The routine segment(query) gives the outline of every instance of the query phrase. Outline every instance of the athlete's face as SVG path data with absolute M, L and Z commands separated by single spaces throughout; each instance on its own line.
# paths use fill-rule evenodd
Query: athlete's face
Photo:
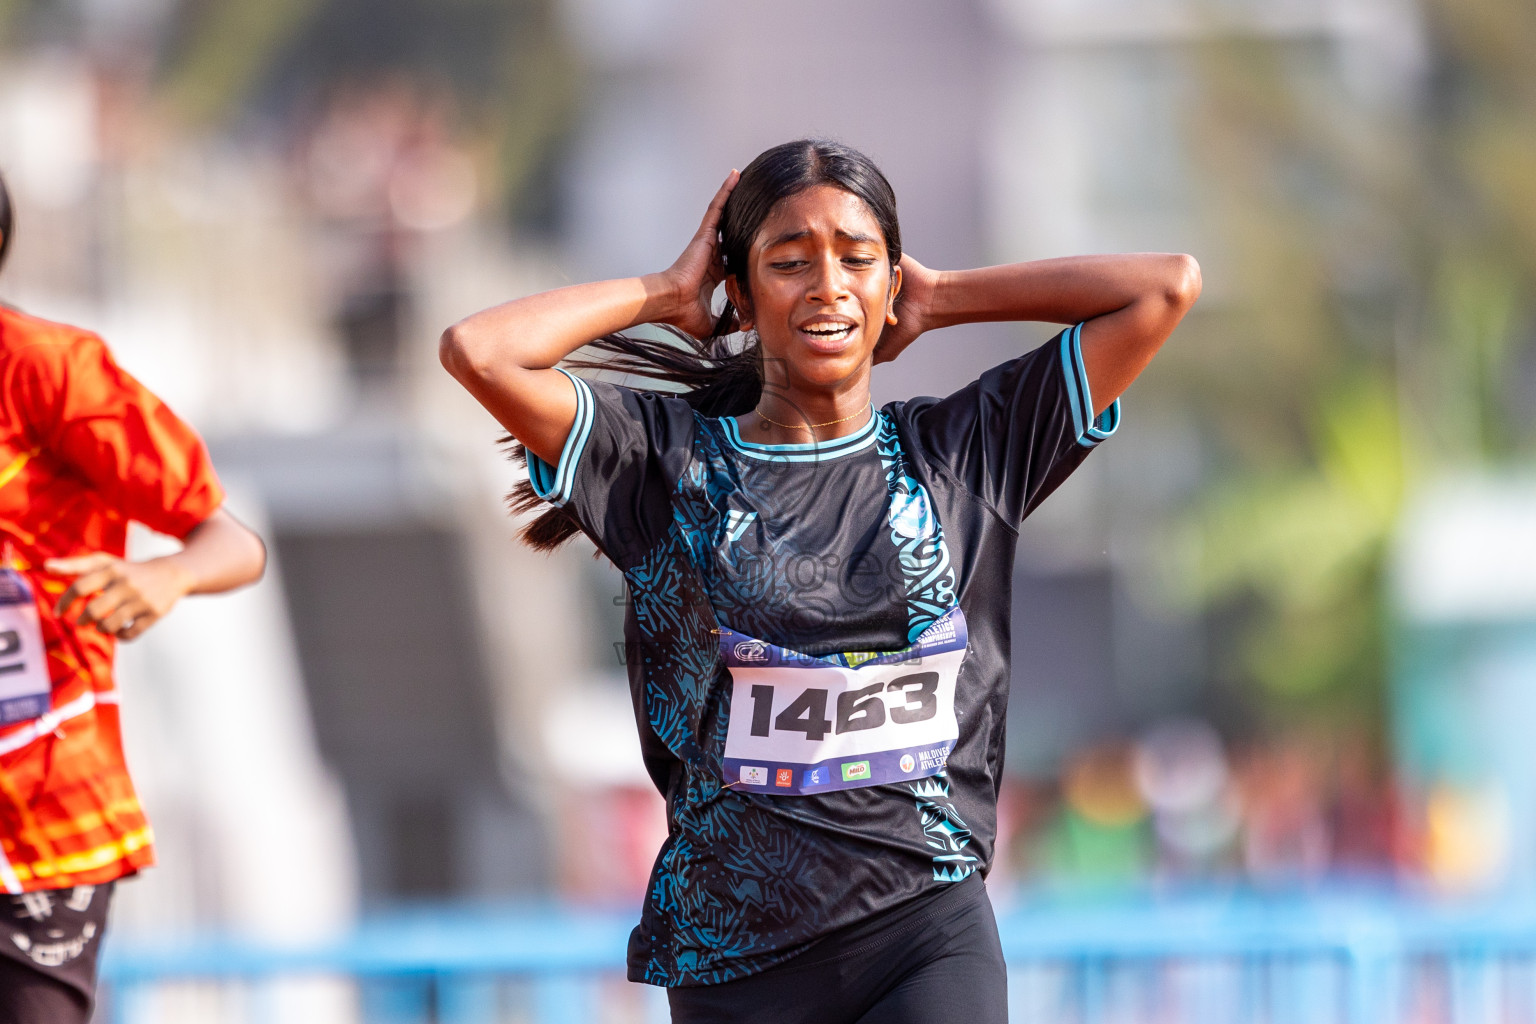
M 891 266 L 881 228 L 864 202 L 853 194 L 831 186 L 817 186 L 780 201 L 765 219 L 748 252 L 750 296 L 742 295 L 733 278 L 727 279 L 728 294 L 741 314 L 743 329 L 755 328 L 761 340 L 769 382 L 790 388 L 828 389 L 860 383 L 870 372 L 873 350 L 892 310 L 900 285 L 900 270 Z

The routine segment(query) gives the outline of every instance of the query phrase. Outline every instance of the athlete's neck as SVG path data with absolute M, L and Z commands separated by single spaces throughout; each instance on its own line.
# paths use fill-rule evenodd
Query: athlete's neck
M 873 407 L 866 387 L 856 394 L 821 396 L 804 400 L 785 392 L 765 390 L 755 410 L 738 418 L 738 425 L 745 440 L 763 444 L 795 444 L 828 442 L 864 430 L 873 414 Z

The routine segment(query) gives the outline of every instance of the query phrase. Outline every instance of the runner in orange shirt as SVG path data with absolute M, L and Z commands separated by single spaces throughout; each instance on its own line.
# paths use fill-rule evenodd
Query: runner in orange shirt
M 100 338 L 84 330 L 46 321 L 0 306 L 0 734 L 0 920 L 0 1024 L 84 1024 L 92 1013 L 97 955 L 114 881 L 153 863 L 152 835 L 125 766 L 112 665 L 115 643 L 141 635 L 187 594 L 223 592 L 256 581 L 265 569 L 262 541 L 221 507 L 223 492 L 199 436 L 116 363 Z M 127 525 L 132 519 L 184 541 L 179 553 L 141 562 L 125 561 Z M 13 240 L 13 209 L 0 178 L 0 268 Z

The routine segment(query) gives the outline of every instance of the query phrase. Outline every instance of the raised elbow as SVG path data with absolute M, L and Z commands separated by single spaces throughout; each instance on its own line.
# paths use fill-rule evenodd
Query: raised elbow
M 265 576 L 268 567 L 269 557 L 266 541 L 257 533 L 250 531 L 247 554 L 248 583 L 255 583 L 261 581 Z
M 1181 312 L 1186 311 L 1200 298 L 1202 287 L 1201 269 L 1196 259 L 1188 254 L 1178 254 L 1171 257 L 1164 293 L 1166 301 Z
M 439 358 L 442 365 L 452 376 L 461 381 L 474 374 L 476 362 L 475 348 L 471 334 L 462 322 L 449 326 L 442 334 L 439 341 Z

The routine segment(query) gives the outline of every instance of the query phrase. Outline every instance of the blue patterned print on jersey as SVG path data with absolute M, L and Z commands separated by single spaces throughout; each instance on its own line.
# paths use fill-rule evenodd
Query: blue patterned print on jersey
M 909 632 L 908 642 L 914 642 L 935 621 L 946 613 L 955 603 L 955 576 L 941 526 L 934 515 L 927 494 L 922 485 L 908 474 L 894 422 L 888 414 L 881 412 L 876 447 L 884 467 L 891 496 L 889 526 L 898 551 L 907 591 Z
M 632 601 L 631 609 L 638 636 L 627 645 L 627 658 L 641 658 L 650 680 L 666 680 L 668 685 L 648 684 L 644 702 L 650 727 L 677 757 L 703 773 L 718 768 L 718 756 L 712 765 L 704 752 L 710 748 L 707 737 L 700 736 L 699 717 L 720 671 L 709 605 L 696 575 L 688 570 L 687 543 L 675 528 L 666 541 L 626 574 Z
M 739 976 L 741 959 L 761 950 L 786 925 L 785 912 L 813 913 L 798 896 L 807 884 L 802 865 L 811 861 L 795 838 L 778 835 L 743 795 L 729 791 L 721 781 L 719 761 L 727 718 L 704 713 L 716 704 L 714 689 L 729 695 L 729 677 L 719 662 L 713 615 L 693 558 L 700 533 L 679 516 L 664 543 L 626 575 L 631 591 L 635 634 L 630 637 L 629 656 L 644 658 L 648 670 L 643 702 L 647 725 L 679 760 L 681 773 L 673 789 L 672 832 L 658 859 L 648 899 L 663 925 L 647 937 L 645 979 L 653 984 L 718 983 Z M 734 887 L 737 898 L 726 902 L 717 896 L 723 885 Z
M 800 597 L 791 575 L 796 552 L 776 547 L 773 522 L 752 507 L 764 497 L 742 478 L 744 464 L 761 475 L 760 460 L 742 461 L 715 420 L 699 417 L 693 454 L 672 495 L 672 522 L 663 541 L 625 573 L 632 601 L 627 656 L 644 660 L 644 723 L 680 762 L 671 790 L 671 833 L 658 858 L 647 900 L 651 908 L 631 944 L 642 960 L 645 980 L 657 984 L 715 984 L 753 973 L 827 928 L 825 894 L 843 884 L 837 861 L 814 831 L 788 827 L 772 797 L 738 792 L 722 781 L 720 762 L 730 711 L 730 675 L 720 662 L 714 629 L 718 622 L 754 635 L 793 616 Z M 893 424 L 882 413 L 877 446 L 889 492 L 884 529 L 895 544 L 902 579 L 892 597 L 905 593 L 909 643 L 954 604 L 954 574 L 940 528 L 923 488 L 908 474 Z M 912 837 L 914 854 L 926 846 L 955 879 L 975 870 L 963 848 L 970 835 L 947 800 L 947 787 L 925 799 L 932 805 Z M 905 791 L 891 786 L 891 799 Z
M 909 642 L 913 642 L 931 625 L 955 604 L 955 576 L 941 526 L 934 515 L 924 487 L 907 473 L 899 439 L 892 419 L 882 413 L 877 444 L 892 498 L 889 524 L 904 571 L 907 586 Z M 934 880 L 944 882 L 960 881 L 975 871 L 978 859 L 964 851 L 972 835 L 952 803 L 947 776 L 942 773 L 913 784 L 921 826 L 928 845 L 938 851 L 933 857 Z
M 940 882 L 958 882 L 972 874 L 979 865 L 979 858 L 967 852 L 972 832 L 961 818 L 950 798 L 950 788 L 947 773 L 942 773 L 908 784 L 916 799 L 916 806 L 927 844 L 936 851 L 933 857 L 934 880 Z
M 728 506 L 742 485 L 711 431 L 700 429 L 695 444 L 695 457 L 674 492 L 673 521 L 665 540 L 625 575 L 631 592 L 633 628 L 627 655 L 646 660 L 644 708 L 647 725 L 682 763 L 671 804 L 672 832 L 658 859 L 648 901 L 660 913 L 642 940 L 645 950 L 644 980 L 654 984 L 717 984 L 752 972 L 752 956 L 781 947 L 798 934 L 813 934 L 824 925 L 820 894 L 833 883 L 808 834 L 787 828 L 761 805 L 764 798 L 734 792 L 722 782 L 719 763 L 729 712 L 729 675 L 719 660 L 714 627 L 722 605 L 738 612 L 775 583 L 765 578 L 726 581 L 715 558 L 754 522 Z

